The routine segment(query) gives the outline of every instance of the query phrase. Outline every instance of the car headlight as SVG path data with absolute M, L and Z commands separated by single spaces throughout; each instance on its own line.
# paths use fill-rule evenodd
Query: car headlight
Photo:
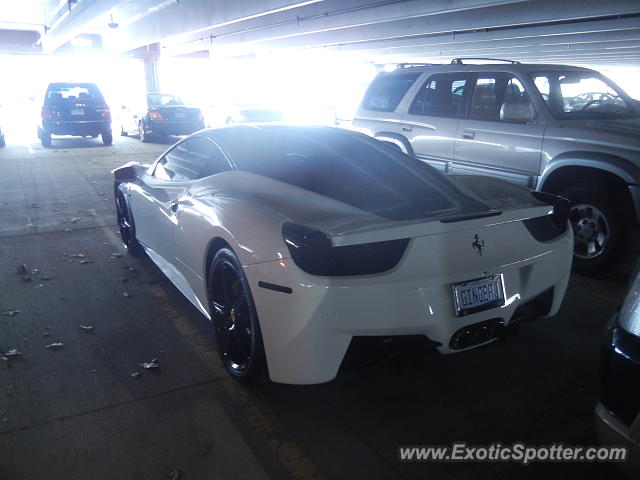
M 307 227 L 291 223 L 285 223 L 283 227 L 283 236 L 292 257 L 297 266 L 309 274 L 324 276 L 335 276 L 364 275 L 380 273 L 390 270 L 399 262 L 403 255 L 409 242 L 409 239 L 403 239 L 337 247 L 332 245 L 330 238 L 323 232 Z
M 640 337 L 640 271 L 639 269 L 632 282 L 629 290 L 621 308 L 618 321 L 621 328 L 636 336 Z

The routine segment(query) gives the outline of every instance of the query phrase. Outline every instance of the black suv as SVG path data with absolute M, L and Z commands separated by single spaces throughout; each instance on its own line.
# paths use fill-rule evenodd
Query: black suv
M 101 136 L 104 144 L 109 146 L 112 142 L 111 119 L 110 110 L 97 86 L 92 83 L 50 83 L 47 89 L 43 106 L 41 112 L 41 122 L 38 128 L 38 135 L 44 148 L 51 146 L 51 135 L 57 135 L 88 136 L 93 137 Z

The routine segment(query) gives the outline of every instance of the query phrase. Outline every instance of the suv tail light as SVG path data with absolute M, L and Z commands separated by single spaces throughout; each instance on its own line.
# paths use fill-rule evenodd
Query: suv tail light
M 41 117 L 44 119 L 49 119 L 53 117 L 53 115 L 51 111 L 47 105 L 43 105 L 41 112 Z
M 101 117 L 106 118 L 110 118 L 110 109 L 106 104 L 103 109 L 100 111 Z
M 164 120 L 164 119 L 160 112 L 155 111 L 151 111 L 148 115 L 149 115 L 149 119 L 155 121 L 160 121 Z

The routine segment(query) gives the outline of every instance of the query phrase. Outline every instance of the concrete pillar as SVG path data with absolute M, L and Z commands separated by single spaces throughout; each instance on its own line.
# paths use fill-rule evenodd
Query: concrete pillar
M 145 82 L 145 87 L 148 92 L 156 92 L 160 90 L 159 83 L 159 78 L 157 64 L 157 60 L 153 59 L 145 58 L 143 60 L 144 64 Z
M 154 43 L 141 48 L 142 51 L 140 55 L 144 63 L 145 84 L 147 92 L 155 92 L 160 90 L 160 80 L 158 70 L 158 62 L 160 55 L 161 48 L 159 43 Z

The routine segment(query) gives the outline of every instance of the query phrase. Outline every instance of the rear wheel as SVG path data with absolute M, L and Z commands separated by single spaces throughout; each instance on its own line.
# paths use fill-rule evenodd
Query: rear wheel
M 144 143 L 149 143 L 150 139 L 148 134 L 146 133 L 142 122 L 139 122 L 138 127 L 138 135 L 140 140 Z
M 574 270 L 585 275 L 593 275 L 605 273 L 612 270 L 616 265 L 625 249 L 627 228 L 620 208 L 616 204 L 616 196 L 597 183 L 583 182 L 566 188 L 559 194 L 573 201 L 569 218 L 574 232 Z
M 143 249 L 140 243 L 137 241 L 135 231 L 135 225 L 131 211 L 128 204 L 124 188 L 122 185 L 118 185 L 116 189 L 116 198 L 117 220 L 120 233 L 123 244 L 130 254 L 137 257 L 143 253 Z
M 51 147 L 51 135 L 48 133 L 43 131 L 40 134 L 41 145 L 44 147 Z
M 242 383 L 249 384 L 261 383 L 268 380 L 266 360 L 258 318 L 248 282 L 238 259 L 230 249 L 224 248 L 217 252 L 210 266 L 209 275 L 209 287 L 210 309 L 218 343 L 218 348 L 223 364 L 230 375 Z
M 111 145 L 113 141 L 113 137 L 112 132 L 111 130 L 106 130 L 101 133 L 101 135 L 102 141 L 104 145 Z

